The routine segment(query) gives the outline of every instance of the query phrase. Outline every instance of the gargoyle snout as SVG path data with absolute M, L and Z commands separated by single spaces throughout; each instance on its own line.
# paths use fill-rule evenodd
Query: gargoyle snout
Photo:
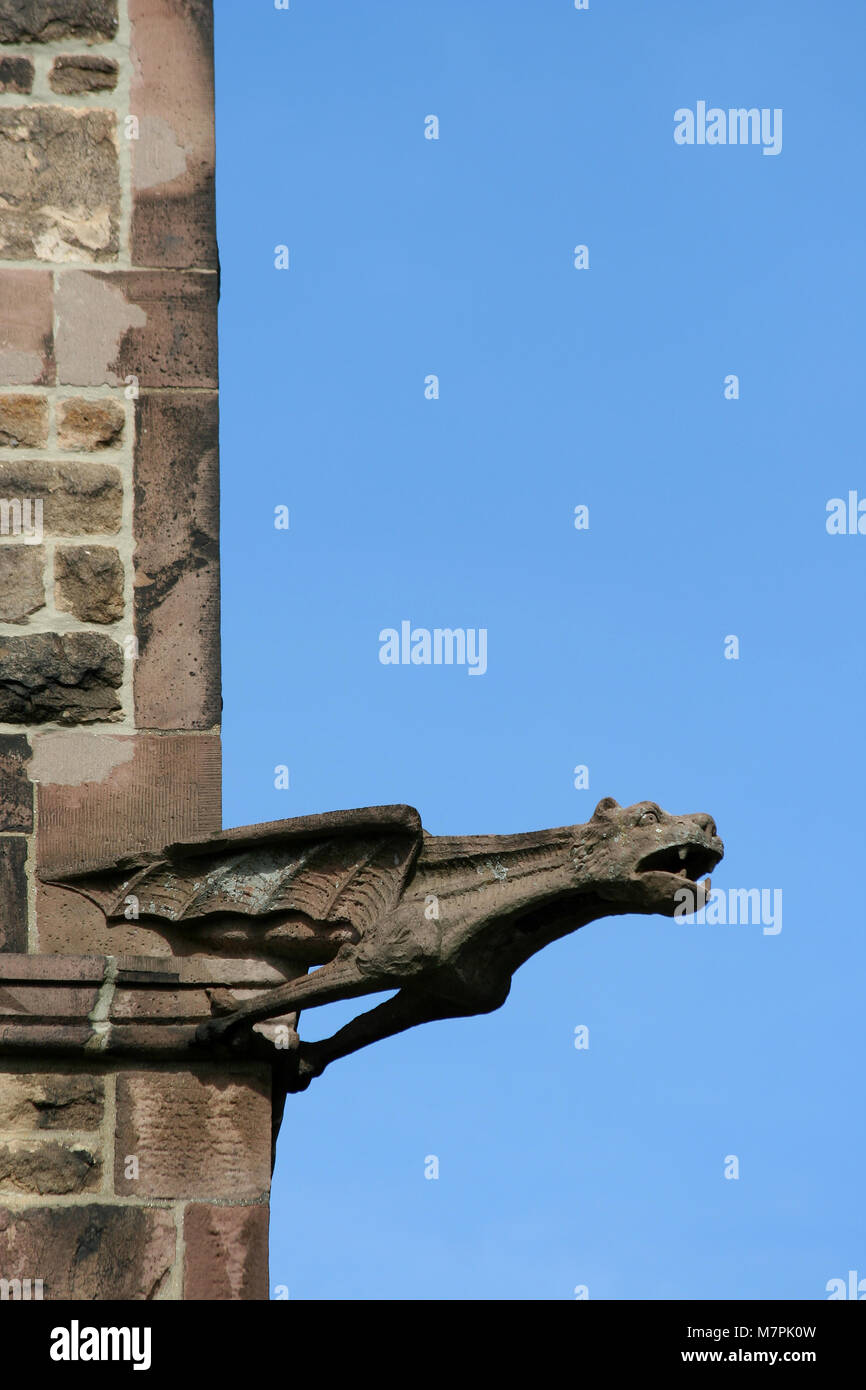
M 719 835 L 716 824 L 714 820 L 710 815 L 702 813 L 696 813 L 692 818 L 699 827 L 709 836 L 715 838 Z

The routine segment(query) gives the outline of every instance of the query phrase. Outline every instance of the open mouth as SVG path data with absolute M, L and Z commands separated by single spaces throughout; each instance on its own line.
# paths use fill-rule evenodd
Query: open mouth
M 655 851 L 638 862 L 636 872 L 639 874 L 651 872 L 664 872 L 696 884 L 705 874 L 709 874 L 720 860 L 721 855 L 709 848 L 692 844 L 685 844 Z

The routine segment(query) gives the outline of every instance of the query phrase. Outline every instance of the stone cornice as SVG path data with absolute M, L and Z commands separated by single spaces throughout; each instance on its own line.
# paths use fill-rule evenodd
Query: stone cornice
M 207 1059 L 212 1050 L 196 1041 L 196 1027 L 203 1021 L 233 1009 L 252 996 L 289 980 L 295 973 L 261 961 L 204 957 L 77 955 L 40 955 L 0 952 L 0 1056 L 27 1055 L 127 1056 L 139 1059 Z M 286 1037 L 295 1039 L 290 1019 L 268 1023 L 239 1043 L 235 1055 L 278 1062 L 285 1059 Z

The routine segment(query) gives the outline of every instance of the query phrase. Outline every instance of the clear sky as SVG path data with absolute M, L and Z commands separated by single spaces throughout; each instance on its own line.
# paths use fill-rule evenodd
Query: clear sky
M 825 1299 L 827 1280 L 866 1270 L 863 1209 L 864 535 L 828 535 L 827 501 L 866 491 L 863 446 L 865 11 L 859 0 L 594 1 L 582 12 L 569 0 L 293 0 L 287 12 L 259 0 L 215 0 L 221 317 L 223 656 L 226 826 L 378 803 L 409 802 L 433 834 L 511 832 L 587 821 L 601 796 L 714 815 L 727 848 L 713 885 L 783 891 L 782 930 L 629 917 L 600 920 L 525 965 L 498 1014 L 426 1026 L 341 1061 L 286 1107 L 272 1195 L 271 1280 L 296 1298 L 569 1299 L 584 1285 L 591 1299 Z M 407 620 L 415 627 L 487 629 L 487 667 L 381 664 L 379 632 Z M 696 106 L 782 110 L 782 147 L 675 143 L 675 111 Z M 324 1036 L 359 1008 L 353 1004 L 304 1014 L 301 1035 Z M 275 507 L 290 508 L 289 530 L 274 528 Z M 589 530 L 574 529 L 578 505 L 589 507 Z M 278 245 L 289 247 L 289 270 L 274 268 Z M 289 767 L 289 789 L 274 787 L 276 766 Z M 575 246 L 588 247 L 589 268 L 575 269 Z M 589 788 L 574 788 L 576 766 L 589 768 Z M 589 1028 L 589 1049 L 574 1048 L 577 1026 Z

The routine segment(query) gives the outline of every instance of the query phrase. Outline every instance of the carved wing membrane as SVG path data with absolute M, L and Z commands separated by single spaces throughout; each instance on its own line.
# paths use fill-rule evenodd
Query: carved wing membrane
M 331 813 L 233 830 L 205 839 L 167 847 L 162 853 L 122 859 L 83 874 L 46 875 L 45 881 L 79 892 L 97 904 L 109 920 L 124 919 L 129 897 L 136 898 L 138 917 L 154 917 L 178 924 L 194 924 L 197 919 L 226 914 L 254 917 L 296 912 L 324 925 L 347 922 L 363 935 L 368 926 L 395 904 L 411 871 L 422 841 L 420 818 L 410 807 L 379 807 L 366 810 Z

